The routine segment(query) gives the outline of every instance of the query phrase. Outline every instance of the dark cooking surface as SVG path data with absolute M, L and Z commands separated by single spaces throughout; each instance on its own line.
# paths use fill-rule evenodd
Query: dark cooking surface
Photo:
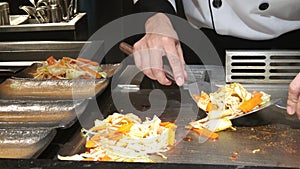
M 300 147 L 299 143 L 300 135 L 300 124 L 296 118 L 286 115 L 285 111 L 273 106 L 255 114 L 238 119 L 233 122 L 236 127 L 237 131 L 229 130 L 219 132 L 219 139 L 214 141 L 210 140 L 203 142 L 203 138 L 181 127 L 177 131 L 177 143 L 174 149 L 170 150 L 167 154 L 168 159 L 164 160 L 160 158 L 154 157 L 155 163 L 170 163 L 187 164 L 210 165 L 221 165 L 228 166 L 232 165 L 253 166 L 289 167 L 300 167 Z M 162 120 L 169 120 L 181 123 L 182 119 L 175 119 L 179 116 L 180 104 L 180 94 L 177 89 L 165 90 L 164 91 L 168 100 L 165 111 L 160 117 Z M 78 130 L 68 143 L 58 152 L 62 155 L 71 155 L 84 151 L 84 138 L 82 138 Z M 130 93 L 131 102 L 138 111 L 145 111 L 150 108 L 148 100 L 149 94 L 151 90 L 146 89 Z M 113 112 L 117 110 L 112 102 L 111 98 L 107 98 L 105 102 L 106 107 L 103 107 L 102 112 Z M 118 100 L 121 101 L 121 98 L 129 93 L 121 93 L 118 93 Z M 185 99 L 184 103 L 191 102 Z M 184 106 L 183 109 L 190 110 Z M 203 112 L 199 112 L 199 116 Z M 153 109 L 158 111 L 160 109 Z M 123 111 L 126 112 L 125 108 Z M 194 113 L 188 112 L 185 113 Z

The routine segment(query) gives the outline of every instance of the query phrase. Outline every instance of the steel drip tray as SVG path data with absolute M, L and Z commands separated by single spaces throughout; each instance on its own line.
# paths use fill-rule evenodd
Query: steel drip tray
M 300 50 L 227 50 L 226 53 L 226 82 L 239 82 L 254 83 L 284 84 L 288 84 L 300 71 Z
M 19 128 L 17 129 L 0 129 L 0 158 L 7 158 L 22 159 L 37 158 L 40 154 L 50 143 L 53 139 L 56 134 L 56 130 L 54 128 L 53 130 L 49 129 L 27 128 Z

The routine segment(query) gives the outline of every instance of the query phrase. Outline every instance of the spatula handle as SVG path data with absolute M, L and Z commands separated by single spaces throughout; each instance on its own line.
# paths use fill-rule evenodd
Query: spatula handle
M 128 55 L 132 55 L 133 53 L 133 47 L 129 44 L 125 42 L 121 42 L 119 45 L 119 49 L 123 52 Z M 172 71 L 170 67 L 166 65 L 163 65 L 163 68 L 167 78 L 172 81 L 175 82 L 175 81 Z
M 119 45 L 119 49 L 123 52 L 128 55 L 132 55 L 133 53 L 133 47 L 129 44 L 125 42 L 121 42 Z

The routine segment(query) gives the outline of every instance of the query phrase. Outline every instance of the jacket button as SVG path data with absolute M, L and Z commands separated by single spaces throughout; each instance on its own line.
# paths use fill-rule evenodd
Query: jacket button
M 268 9 L 269 5 L 269 3 L 262 3 L 259 5 L 259 9 L 263 11 L 264 10 Z
M 222 5 L 222 0 L 213 0 L 212 5 L 213 3 L 213 7 L 218 8 L 220 8 Z

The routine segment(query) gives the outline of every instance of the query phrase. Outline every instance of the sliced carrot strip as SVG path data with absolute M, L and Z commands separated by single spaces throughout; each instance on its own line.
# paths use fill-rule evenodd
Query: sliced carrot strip
M 112 160 L 109 156 L 105 155 L 104 157 L 100 158 L 100 161 L 111 161 Z
M 96 143 L 95 142 L 91 140 L 87 140 L 85 146 L 87 148 L 92 148 L 96 147 Z
M 129 132 L 131 127 L 132 127 L 134 123 L 128 123 L 123 125 L 119 128 L 118 128 L 117 132 L 125 134 L 123 133 L 125 133 Z
M 96 62 L 92 61 L 88 59 L 82 58 L 77 58 L 77 60 L 83 62 L 94 66 L 98 66 L 99 64 Z
M 161 122 L 160 125 L 161 126 L 168 128 L 176 128 L 176 125 L 174 123 L 170 122 Z
M 82 66 L 81 68 L 86 71 L 87 71 L 93 75 L 93 77 L 99 78 L 103 77 L 101 75 L 87 66 Z
M 90 157 L 86 157 L 88 158 L 84 158 L 84 161 L 95 161 L 94 158 Z
M 213 104 L 210 102 L 209 102 L 206 108 L 206 111 L 209 112 L 213 109 Z
M 211 131 L 207 129 L 203 128 L 202 129 L 198 128 L 192 128 L 192 130 L 196 132 L 198 134 L 202 136 L 204 136 L 210 139 L 218 139 L 218 134 Z
M 253 94 L 252 98 L 248 100 L 243 102 L 239 107 L 239 109 L 243 111 L 243 112 L 247 112 L 251 111 L 254 107 L 258 106 L 263 100 L 261 98 L 263 94 L 258 92 L 257 93 L 253 93 Z
M 50 58 L 46 58 L 48 59 L 46 60 L 49 66 L 52 65 L 54 65 L 56 63 L 56 59 L 52 56 L 48 57 Z

